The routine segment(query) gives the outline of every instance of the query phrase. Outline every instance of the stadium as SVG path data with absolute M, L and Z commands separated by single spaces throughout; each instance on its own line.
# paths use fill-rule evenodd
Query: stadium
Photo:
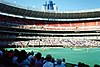
M 50 11 L 34 10 L 30 7 L 25 7 L 17 5 L 1 0 L 0 1 L 0 48 L 4 48 L 7 50 L 14 50 L 14 49 L 30 51 L 32 50 L 36 53 L 37 52 L 41 52 L 45 57 L 47 53 L 51 54 L 54 58 L 62 58 L 64 57 L 67 61 L 69 66 L 67 67 L 74 67 L 78 65 L 78 62 L 86 63 L 84 67 L 91 67 L 95 66 L 96 63 L 98 67 L 100 67 L 100 61 L 99 57 L 100 53 L 100 47 L 99 49 L 100 43 L 100 9 L 95 9 L 76 11 L 67 11 L 61 12 L 54 10 L 55 11 Z M 0 62 L 0 63 L 4 64 L 2 62 L 3 58 Z M 0 53 L 0 57 L 2 54 L 3 53 Z M 83 66 L 78 66 L 81 67 Z M 7 64 L 6 62 L 5 64 Z

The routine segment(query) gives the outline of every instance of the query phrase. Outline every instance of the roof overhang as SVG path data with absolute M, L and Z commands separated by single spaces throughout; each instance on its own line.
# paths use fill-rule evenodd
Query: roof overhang
M 0 1 L 0 12 L 5 13 L 17 15 L 25 17 L 31 17 L 40 18 L 44 18 L 53 19 L 51 18 L 56 19 L 74 19 L 89 18 L 93 18 L 100 17 L 100 10 L 91 10 L 89 11 L 90 10 L 86 11 L 68 11 L 62 12 L 48 11 L 40 11 L 42 10 L 39 11 L 31 9 L 30 10 L 27 6 L 26 8 L 19 6 L 17 6 L 13 4 L 13 5 L 9 3 L 2 1 Z

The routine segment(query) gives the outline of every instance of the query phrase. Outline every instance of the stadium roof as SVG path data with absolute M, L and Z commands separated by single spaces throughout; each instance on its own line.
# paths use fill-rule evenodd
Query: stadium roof
M 75 19 L 90 18 L 95 18 L 100 17 L 100 9 L 95 9 L 97 10 L 93 9 L 95 10 L 88 10 L 74 11 L 66 11 L 62 12 L 52 11 L 47 11 L 35 10 L 29 7 L 24 7 L 9 3 L 1 0 L 0 3 L 0 12 L 3 13 L 12 14 L 21 16 L 26 17 L 30 17 L 41 18 L 56 19 Z

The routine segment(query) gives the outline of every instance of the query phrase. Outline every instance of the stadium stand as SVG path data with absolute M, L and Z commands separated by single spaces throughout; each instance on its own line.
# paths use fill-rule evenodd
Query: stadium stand
M 51 47 L 75 47 L 96 47 L 100 46 L 100 14 L 100 10 L 89 11 L 85 11 L 81 12 L 82 11 L 72 12 L 66 12 L 64 13 L 60 12 L 54 13 L 56 12 L 49 12 L 33 10 L 25 8 L 18 6 L 13 5 L 4 1 L 0 1 L 0 47 L 37 47 L 44 47 L 42 46 Z M 8 65 L 8 63 L 9 59 L 11 62 L 10 61 L 9 64 L 20 66 L 24 64 L 19 62 L 24 60 L 28 62 L 26 63 L 29 64 L 25 66 L 30 66 L 32 62 L 34 61 L 30 62 L 25 58 L 29 56 L 28 55 L 24 50 L 22 51 L 15 50 L 15 52 L 13 51 L 9 51 L 1 50 L 0 59 L 2 59 L 2 61 L 6 61 L 7 62 L 2 62 L 0 61 L 1 64 Z M 41 60 L 41 53 L 37 53 L 34 59 L 37 60 L 35 59 L 39 58 L 37 62 L 34 63 L 41 63 L 40 65 L 46 66 L 42 64 L 44 63 L 39 61 Z M 16 61 L 16 56 L 14 55 L 16 52 L 16 51 L 19 53 L 23 53 L 24 57 L 19 55 L 17 55 L 17 57 L 19 60 L 20 61 Z M 61 59 L 58 59 L 56 62 L 55 66 L 56 67 L 56 65 L 61 64 Z M 86 65 L 86 67 L 90 67 L 89 66 L 83 63 L 78 63 L 79 67 L 83 67 L 80 65 Z M 51 55 L 47 55 L 46 59 L 49 59 L 47 58 L 51 59 Z M 72 64 L 71 63 L 72 67 L 76 66 L 73 64 Z M 98 66 L 97 64 L 93 66 L 95 67 Z M 11 60 L 14 59 L 13 63 L 12 61 Z M 2 56 L 2 52 L 4 53 Z M 19 59 L 23 57 L 23 59 Z M 5 58 L 9 58 L 8 60 Z M 51 62 L 49 60 L 47 61 Z M 41 18 L 43 19 L 38 19 Z M 40 56 L 37 55 L 39 54 Z M 6 53 L 7 51 L 7 55 Z M 19 17 L 20 16 L 22 17 Z M 28 17 L 30 18 L 27 18 Z M 90 19 L 91 18 L 93 19 Z M 34 67 L 34 64 L 33 65 Z

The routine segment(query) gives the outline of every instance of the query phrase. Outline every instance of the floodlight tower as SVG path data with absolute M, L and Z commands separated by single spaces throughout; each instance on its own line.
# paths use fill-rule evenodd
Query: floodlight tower
M 52 2 L 54 1 L 49 0 L 48 9 L 49 10 L 54 10 L 54 6 L 52 6 L 56 4 Z
M 44 5 L 43 3 L 43 9 L 46 10 L 47 10 L 47 5 L 48 5 L 46 0 Z

